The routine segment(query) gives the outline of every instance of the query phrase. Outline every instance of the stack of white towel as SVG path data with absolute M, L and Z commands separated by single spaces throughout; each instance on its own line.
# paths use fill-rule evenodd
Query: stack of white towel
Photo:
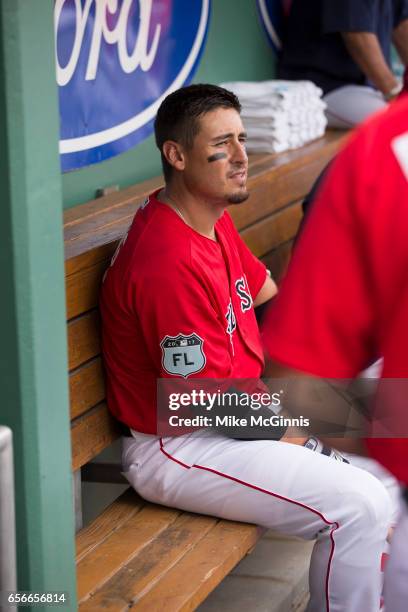
M 326 106 L 322 99 L 322 90 L 309 81 L 289 81 L 272 80 L 260 82 L 229 82 L 221 85 L 236 94 L 242 104 L 242 119 L 248 135 L 247 148 L 249 152 L 265 152 L 276 153 L 299 147 L 311 141 L 324 135 L 327 122 L 324 111 Z

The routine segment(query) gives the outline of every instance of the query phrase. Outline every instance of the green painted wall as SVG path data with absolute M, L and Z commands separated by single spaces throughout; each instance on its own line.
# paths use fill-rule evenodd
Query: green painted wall
M 74 525 L 70 463 L 70 449 L 62 224 L 62 195 L 57 140 L 59 131 L 57 90 L 55 80 L 53 23 L 53 0 L 0 0 L 0 7 L 0 265 L 1 289 L 0 312 L 0 422 L 13 431 L 16 501 L 18 590 L 43 591 L 59 590 L 70 591 L 71 603 L 63 609 L 76 610 L 76 597 L 74 552 Z M 34 609 L 38 612 L 50 608 L 42 604 Z
M 194 78 L 194 82 L 210 82 L 217 83 L 227 80 L 262 80 L 274 77 L 274 54 L 268 42 L 258 15 L 255 0 L 212 0 L 212 11 L 207 42 L 200 65 Z M 76 171 L 64 174 L 62 178 L 64 207 L 68 208 L 94 198 L 96 189 L 115 184 L 123 187 L 155 176 L 161 172 L 159 156 L 152 137 L 132 149 L 110 160 Z

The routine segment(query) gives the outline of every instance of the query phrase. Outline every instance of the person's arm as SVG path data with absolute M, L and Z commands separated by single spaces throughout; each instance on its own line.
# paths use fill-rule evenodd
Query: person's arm
M 265 303 L 271 299 L 276 295 L 278 290 L 276 284 L 273 280 L 268 274 L 262 287 L 256 296 L 254 300 L 254 308 L 255 308 Z
M 334 448 L 340 451 L 367 456 L 367 450 L 362 438 L 348 437 L 345 432 L 352 431 L 354 425 L 357 430 L 363 426 L 363 419 L 358 410 L 358 406 L 352 403 L 352 398 L 339 380 L 337 388 L 331 383 L 327 385 L 323 380 L 293 368 L 288 367 L 268 358 L 264 374 L 265 381 L 270 387 L 272 392 L 281 385 L 280 381 L 290 380 L 285 393 L 285 415 L 292 418 L 299 418 L 305 415 L 309 418 L 311 425 L 307 431 L 296 428 L 289 428 L 282 440 L 290 443 L 304 445 L 309 436 L 316 437 L 326 446 Z M 344 438 L 339 431 L 338 437 L 332 438 L 322 433 L 326 422 L 329 429 L 335 427 L 344 429 Z M 313 423 L 318 423 L 319 430 L 317 433 L 313 428 Z
M 321 0 L 322 4 L 321 21 L 321 31 L 323 35 L 338 33 L 343 39 L 346 49 L 357 66 L 379 91 L 381 91 L 388 100 L 392 91 L 397 91 L 399 83 L 388 65 L 377 36 L 378 20 L 383 15 L 383 11 L 380 7 L 380 0 L 366 0 L 362 1 L 350 0 Z M 405 4 L 407 0 L 399 0 L 400 6 L 393 6 L 394 14 L 394 26 L 398 25 L 405 16 Z
M 387 100 L 392 99 L 392 92 L 397 90 L 399 82 L 388 65 L 385 58 L 376 34 L 369 32 L 342 32 L 342 37 L 346 47 L 352 58 L 366 76 L 380 92 L 381 91 Z M 408 42 L 406 49 L 408 52 Z M 398 95 L 399 91 L 395 94 Z
M 393 35 L 393 41 L 401 60 L 405 66 L 408 66 L 408 19 L 404 19 L 394 30 Z

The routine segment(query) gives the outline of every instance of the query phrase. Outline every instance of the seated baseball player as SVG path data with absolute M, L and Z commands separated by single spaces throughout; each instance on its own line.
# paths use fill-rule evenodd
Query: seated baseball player
M 390 498 L 383 484 L 369 473 L 343 461 L 336 461 L 311 450 L 284 437 L 280 440 L 238 440 L 210 430 L 199 430 L 177 436 L 159 436 L 156 427 L 157 379 L 186 382 L 196 378 L 232 380 L 262 377 L 264 360 L 254 308 L 273 297 L 277 288 L 263 265 L 242 242 L 226 209 L 243 205 L 249 194 L 246 187 L 248 164 L 239 101 L 233 93 L 213 85 L 192 85 L 170 94 L 160 106 L 155 123 L 155 134 L 163 165 L 165 187 L 151 194 L 139 209 L 106 274 L 102 288 L 101 307 L 108 401 L 111 412 L 129 429 L 123 444 L 123 471 L 131 484 L 146 500 L 190 511 L 257 524 L 288 534 L 315 541 L 310 568 L 310 611 L 377 612 L 380 599 L 380 559 L 390 521 Z

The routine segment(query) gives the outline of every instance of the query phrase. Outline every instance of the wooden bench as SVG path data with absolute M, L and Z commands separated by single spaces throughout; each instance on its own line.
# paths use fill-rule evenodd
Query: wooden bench
M 257 526 L 226 521 L 150 504 L 142 500 L 129 489 L 89 525 L 78 532 L 77 542 L 78 596 L 80 610 L 127 610 L 130 606 L 142 610 L 194 610 L 246 553 L 252 549 L 263 531 Z M 106 408 L 99 338 L 98 294 L 101 279 L 120 238 L 126 231 L 138 206 L 147 194 L 162 184 L 161 177 L 131 187 L 66 211 L 64 221 L 65 243 L 72 456 L 72 468 L 76 473 L 120 436 L 118 428 Z M 280 155 L 255 155 L 250 158 L 249 178 L 250 198 L 244 205 L 231 208 L 232 216 L 243 238 L 255 254 L 265 261 L 275 278 L 279 280 L 286 266 L 301 217 L 301 202 L 317 176 L 336 152 L 343 137 L 342 133 L 329 132 L 324 138 L 299 150 Z

